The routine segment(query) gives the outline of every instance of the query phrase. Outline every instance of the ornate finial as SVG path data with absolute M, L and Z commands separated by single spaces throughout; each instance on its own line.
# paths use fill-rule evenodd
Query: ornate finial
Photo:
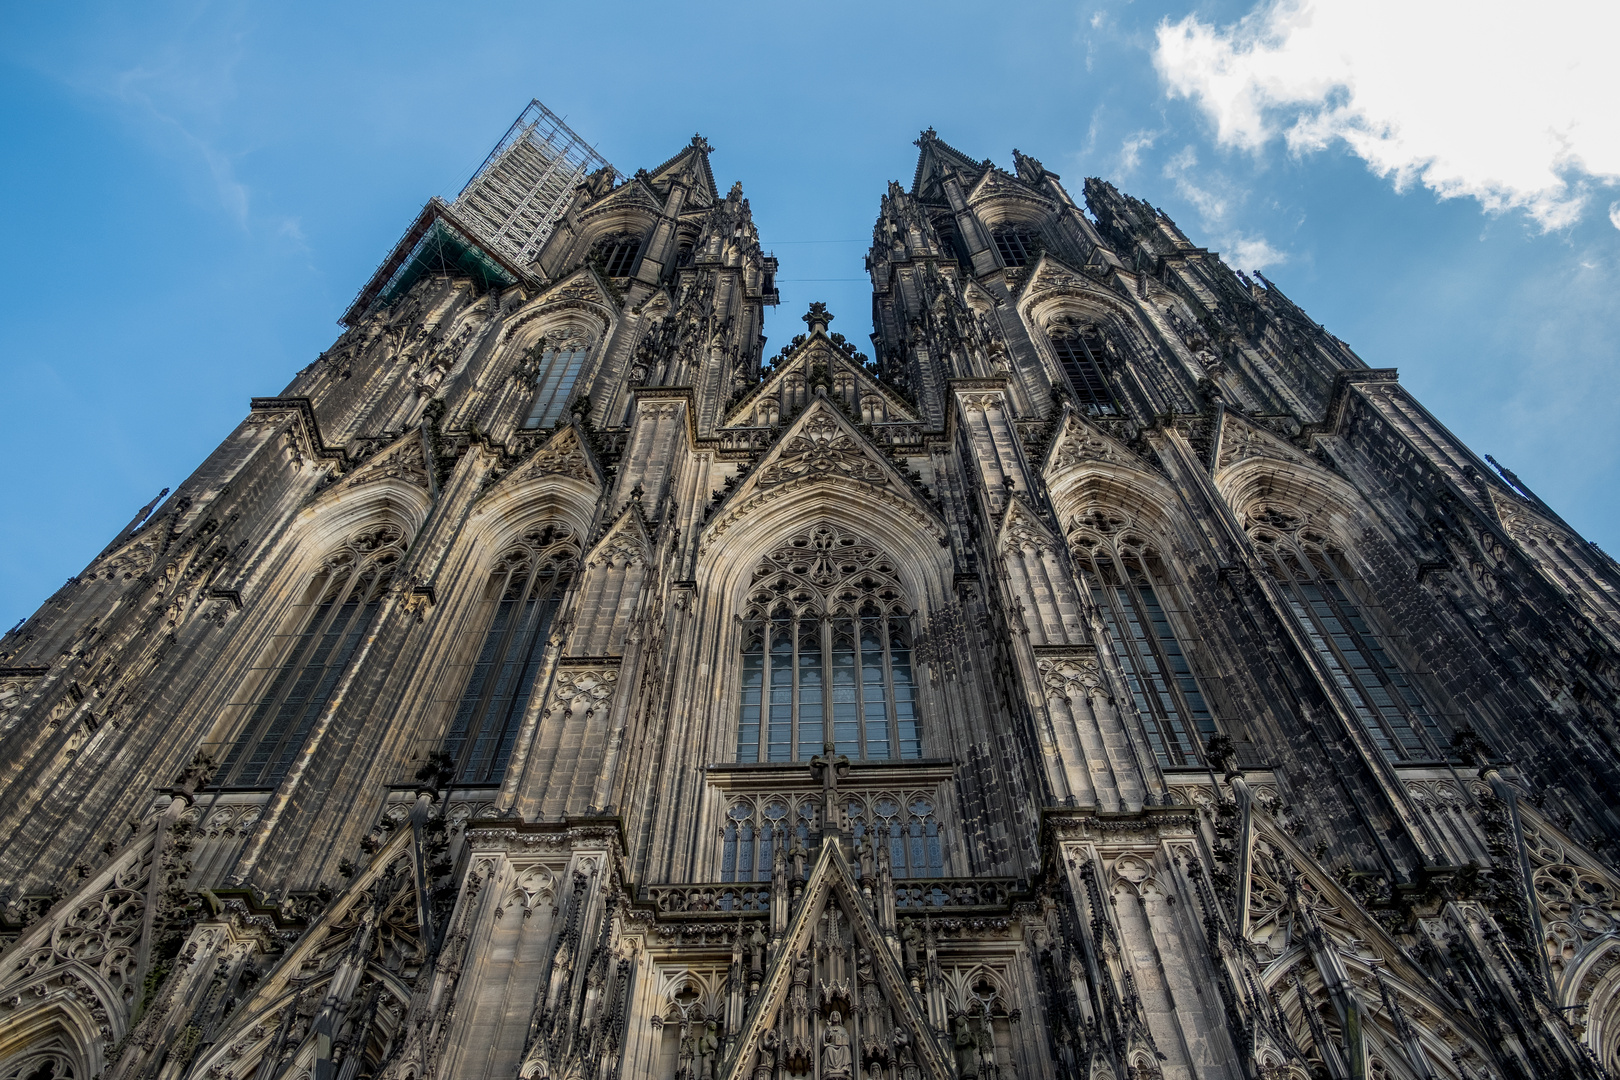
M 1235 745 L 1229 737 L 1218 734 L 1211 737 L 1207 746 L 1207 754 L 1211 770 L 1224 772 L 1228 781 L 1243 775 L 1242 770 L 1238 765 Z
M 449 754 L 442 751 L 436 751 L 429 754 L 424 764 L 417 770 L 416 777 L 418 784 L 417 795 L 426 795 L 435 801 L 439 799 L 441 792 L 450 786 L 454 778 L 455 763 Z
M 712 152 L 712 147 L 701 134 L 695 133 L 691 142 L 691 146 L 705 153 Z
M 189 804 L 194 800 L 196 792 L 205 786 L 212 777 L 217 764 L 211 756 L 199 750 L 176 779 L 173 788 L 174 795 L 185 800 Z
M 936 131 L 931 125 L 921 133 L 919 138 L 914 141 L 914 145 L 921 147 L 936 140 L 938 135 Z
M 1046 176 L 1046 170 L 1039 160 L 1023 154 L 1015 148 L 1013 154 L 1016 170 L 1020 177 L 1029 180 L 1038 180 Z
M 743 189 L 742 185 L 740 181 L 734 181 L 729 193 L 729 197 L 733 199 L 737 199 L 742 197 Z
M 1489 747 L 1470 724 L 1458 730 L 1453 737 L 1451 748 L 1463 765 L 1470 767 L 1479 767 L 1482 773 L 1490 767 L 1489 758 Z
M 835 318 L 827 312 L 825 303 L 817 301 L 811 303 L 808 313 L 802 317 L 813 334 L 818 330 L 826 333 L 828 325 Z

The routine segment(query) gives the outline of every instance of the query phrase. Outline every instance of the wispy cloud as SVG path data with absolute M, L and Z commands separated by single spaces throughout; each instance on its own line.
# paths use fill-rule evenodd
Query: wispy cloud
M 1170 157 L 1163 166 L 1163 175 L 1174 182 L 1178 194 L 1189 202 L 1198 214 L 1204 227 L 1230 264 L 1241 269 L 1256 271 L 1285 262 L 1288 256 L 1262 237 L 1246 233 L 1234 225 L 1234 204 L 1241 200 L 1242 193 L 1227 190 L 1230 186 L 1219 173 L 1200 171 L 1197 153 L 1193 146 L 1187 145 Z
M 1620 125 L 1614 123 L 1613 43 L 1620 38 L 1620 5 L 1547 0 L 1533 14 L 1500 0 L 1462 7 L 1439 0 L 1267 0 L 1236 24 L 1216 27 L 1193 15 L 1159 25 L 1153 61 L 1170 94 L 1191 99 L 1212 120 L 1220 145 L 1256 150 L 1279 138 L 1300 155 L 1341 142 L 1399 188 L 1418 181 L 1444 198 L 1469 196 L 1491 211 L 1522 208 L 1546 231 L 1577 220 L 1595 188 L 1620 182 Z
M 1140 166 L 1143 153 L 1152 148 L 1161 132 L 1142 130 L 1134 133 L 1125 139 L 1120 150 L 1118 169 L 1121 176 L 1129 176 Z

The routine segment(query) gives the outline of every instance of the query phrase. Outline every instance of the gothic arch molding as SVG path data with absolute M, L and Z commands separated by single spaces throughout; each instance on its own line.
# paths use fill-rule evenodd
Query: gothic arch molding
M 515 484 L 498 486 L 487 495 L 469 517 L 466 530 L 474 537 L 463 566 L 487 566 L 508 546 L 515 542 L 535 525 L 554 518 L 566 523 L 575 534 L 582 537 L 589 536 L 600 493 L 595 484 L 579 477 L 558 473 L 545 473 L 531 479 L 524 479 Z
M 509 360 L 533 345 L 542 337 L 552 340 L 573 336 L 589 342 L 594 354 L 598 350 L 594 347 L 612 335 L 618 321 L 617 315 L 607 306 L 606 298 L 590 272 L 582 270 L 517 310 L 502 328 L 496 340 L 496 349 Z
M 1266 457 L 1250 457 L 1219 471 L 1214 478 L 1217 490 L 1245 529 L 1269 508 L 1285 509 L 1333 536 L 1343 551 L 1354 552 L 1359 548 L 1363 531 L 1378 520 L 1350 485 L 1326 472 L 1303 464 Z
M 899 579 L 922 615 L 946 602 L 951 594 L 952 572 L 949 549 L 941 546 L 935 535 L 920 528 L 915 516 L 878 501 L 855 504 L 852 498 L 835 499 L 824 484 L 789 493 L 770 504 L 757 518 L 746 518 L 705 544 L 699 561 L 698 578 L 700 591 L 721 597 L 725 615 L 742 610 L 753 569 L 769 552 L 795 534 L 817 524 L 827 524 L 873 542 L 896 560 Z
M 1174 535 L 1175 509 L 1180 497 L 1161 476 L 1120 463 L 1103 460 L 1090 460 L 1059 468 L 1048 477 L 1048 490 L 1065 536 L 1071 531 L 1076 518 L 1096 506 L 1125 512 L 1145 524 L 1158 540 L 1166 542 Z
M 357 531 L 372 525 L 392 525 L 400 531 L 407 545 L 413 541 L 431 510 L 431 500 L 424 489 L 403 479 L 388 477 L 355 487 L 338 486 L 334 493 L 320 498 L 300 513 L 282 546 L 301 555 L 285 572 L 296 574 L 320 565 L 331 551 L 345 542 Z
M 1134 325 L 1136 313 L 1131 306 L 1080 275 L 1049 255 L 1045 255 L 1031 272 L 1030 283 L 1025 295 L 1018 301 L 1018 312 L 1030 329 L 1044 335 L 1053 320 L 1065 314 L 1101 321 L 1113 319 Z
M 71 990 L 57 990 L 42 1001 L 38 1000 L 0 1018 L 0 1077 L 28 1078 L 47 1064 L 57 1065 L 51 1080 L 88 1080 L 99 1075 L 104 1065 L 103 1053 L 114 1040 L 102 1035 L 93 1017 Z

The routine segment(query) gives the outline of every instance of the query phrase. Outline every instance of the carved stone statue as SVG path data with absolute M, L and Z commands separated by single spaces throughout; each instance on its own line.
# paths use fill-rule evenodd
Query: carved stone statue
M 829 1015 L 822 1039 L 822 1065 L 821 1076 L 826 1080 L 837 1078 L 848 1078 L 851 1074 L 850 1038 L 838 1010 L 834 1010 Z
M 698 1080 L 713 1080 L 715 1062 L 719 1047 L 718 1026 L 716 1021 L 710 1019 L 705 1025 L 703 1032 L 696 1037 L 697 1075 Z
M 967 1016 L 960 1013 L 952 1022 L 953 1040 L 953 1047 L 958 1067 L 958 1076 L 963 1080 L 973 1080 L 978 1077 L 980 1058 L 978 1044 Z
M 904 962 L 908 972 L 918 969 L 920 965 L 919 951 L 922 944 L 922 933 L 914 921 L 905 924 L 901 932 L 901 938 Z

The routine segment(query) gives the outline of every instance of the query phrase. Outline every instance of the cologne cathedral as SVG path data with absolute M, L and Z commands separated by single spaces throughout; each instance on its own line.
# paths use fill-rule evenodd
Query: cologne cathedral
M 1372 367 L 1263 278 L 1236 272 L 1153 207 L 1096 178 L 1072 187 L 1016 150 L 1011 172 L 922 133 L 912 183 L 873 189 L 870 341 L 832 330 L 867 317 L 810 304 L 801 333 L 768 353 L 763 328 L 778 272 L 739 185 L 718 186 L 701 136 L 658 165 L 622 175 L 536 101 L 453 200 L 431 199 L 342 317 L 342 334 L 277 396 L 257 398 L 219 449 L 0 642 L 0 1080 L 1523 1080 L 1620 1074 L 1620 568 L 1504 468 L 1468 449 L 1385 368 Z

